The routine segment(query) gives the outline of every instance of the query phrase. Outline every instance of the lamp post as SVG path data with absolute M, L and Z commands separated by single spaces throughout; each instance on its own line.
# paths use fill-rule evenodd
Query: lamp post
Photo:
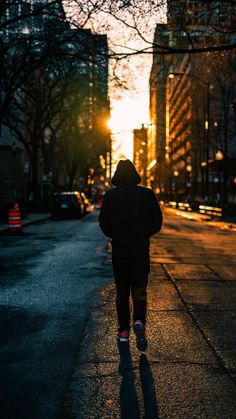
M 179 175 L 179 174 L 178 170 L 174 170 L 173 174 L 174 176 L 174 180 L 175 178 L 174 182 L 174 186 L 175 198 L 176 203 L 177 201 L 177 186 L 176 188 L 177 184 L 177 179 Z
M 168 76 L 169 79 L 173 79 L 175 76 L 179 76 L 183 77 L 185 76 L 199 81 L 204 85 L 206 86 L 206 100 L 205 123 L 204 130 L 205 136 L 206 158 L 206 169 L 205 190 L 205 195 L 204 199 L 205 203 L 209 203 L 209 162 L 210 140 L 210 134 L 209 130 L 210 126 L 209 119 L 210 121 L 210 84 L 204 80 L 197 76 L 189 73 L 175 72 L 171 72 Z M 169 103 L 168 105 L 168 125 L 169 123 Z M 168 131 L 169 129 L 169 124 L 168 126 Z
M 191 178 L 192 166 L 189 164 L 187 164 L 186 167 L 187 180 L 186 184 L 187 194 L 187 203 L 190 199 L 191 193 Z
M 173 180 L 172 159 L 173 155 L 172 154 L 172 144 L 170 140 L 170 91 L 169 80 L 169 76 L 166 80 L 166 119 L 165 146 L 164 151 L 165 149 L 165 154 L 164 156 L 166 163 L 169 167 L 168 171 L 169 179 L 168 185 L 165 186 L 166 191 L 169 191 L 169 196 L 172 200 L 175 192 L 174 189 L 175 188 Z M 171 149 L 170 147 L 171 144 Z
M 218 187 L 217 200 L 217 204 L 221 205 L 221 161 L 223 160 L 224 156 L 223 152 L 220 150 L 218 150 L 215 155 L 215 159 L 218 163 Z
M 210 113 L 210 86 L 208 82 L 203 81 L 200 79 L 207 87 L 207 99 L 206 114 L 205 125 L 206 145 L 206 160 L 207 164 L 206 169 L 206 186 L 205 203 L 208 203 L 209 199 L 209 156 L 210 142 L 209 129 L 210 123 L 209 119 Z

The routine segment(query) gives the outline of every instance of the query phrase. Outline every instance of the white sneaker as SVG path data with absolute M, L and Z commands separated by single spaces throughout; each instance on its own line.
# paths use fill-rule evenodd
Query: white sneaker
M 117 340 L 120 342 L 129 342 L 129 331 L 125 330 L 126 331 L 118 332 L 117 336 Z

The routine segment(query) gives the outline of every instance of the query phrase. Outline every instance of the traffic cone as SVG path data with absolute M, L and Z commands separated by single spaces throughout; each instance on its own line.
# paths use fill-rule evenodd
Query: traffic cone
M 13 207 L 14 208 L 10 208 L 8 214 L 8 218 L 9 232 L 12 233 L 18 233 L 22 232 L 22 225 L 21 216 L 19 208 L 19 206 L 16 202 Z

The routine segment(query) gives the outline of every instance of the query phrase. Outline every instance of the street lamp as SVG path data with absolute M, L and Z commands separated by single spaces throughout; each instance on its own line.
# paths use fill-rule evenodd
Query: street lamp
M 179 174 L 178 170 L 174 170 L 173 174 L 174 176 L 174 180 L 175 178 L 174 183 L 174 188 L 175 200 L 177 203 L 177 187 L 176 189 L 177 183 L 177 179 L 179 175 Z
M 218 150 L 215 155 L 215 159 L 218 161 L 219 161 L 223 160 L 224 156 L 222 151 Z
M 220 206 L 221 200 L 221 161 L 223 160 L 224 156 L 223 152 L 220 150 L 218 150 L 215 155 L 215 159 L 218 163 L 218 193 L 217 200 Z
M 191 178 L 192 166 L 189 164 L 187 164 L 186 167 L 186 187 L 187 197 L 187 201 L 191 200 L 190 199 L 191 193 Z
M 179 76 L 183 77 L 185 76 L 199 81 L 206 86 L 206 103 L 205 124 L 205 128 L 206 150 L 206 168 L 205 199 L 205 203 L 208 203 L 209 199 L 209 162 L 210 140 L 209 125 L 210 115 L 210 84 L 204 80 L 197 76 L 189 73 L 175 72 L 171 72 L 168 76 L 169 79 L 173 79 L 175 76 Z M 168 107 L 168 111 L 169 113 L 169 109 Z M 168 117 L 169 119 L 169 114 Z

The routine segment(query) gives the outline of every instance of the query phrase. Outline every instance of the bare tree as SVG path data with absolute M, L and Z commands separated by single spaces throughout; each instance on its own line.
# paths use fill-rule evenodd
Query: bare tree
M 47 60 L 69 43 L 74 41 L 74 37 L 76 37 L 76 31 L 70 31 L 71 25 L 70 17 L 67 17 L 61 0 L 52 0 L 48 1 L 42 0 L 35 1 L 23 0 L 1 0 L 0 7 L 0 96 L 0 124 L 10 105 L 14 94 L 37 69 L 42 67 Z M 67 9 L 73 3 L 73 7 L 80 4 L 80 21 L 77 20 L 76 29 L 82 29 L 94 12 L 97 12 L 98 6 L 90 2 L 89 7 L 79 1 L 74 4 L 74 0 L 66 0 Z
M 0 24 L 1 40 L 0 46 L 2 59 L 1 66 L 1 99 L 0 116 L 6 112 L 13 94 L 24 80 L 46 59 L 48 55 L 65 41 L 65 36 L 58 37 L 46 48 L 41 56 L 33 59 L 32 50 L 39 41 L 37 33 L 33 33 L 32 28 L 40 19 L 46 24 L 48 16 L 61 24 L 61 32 L 63 22 L 65 31 L 68 27 L 83 28 L 88 25 L 98 33 L 107 33 L 111 34 L 109 42 L 109 57 L 114 59 L 114 82 L 120 84 L 120 72 L 115 71 L 117 67 L 116 62 L 130 56 L 141 55 L 168 55 L 186 53 L 202 53 L 235 49 L 236 15 L 236 3 L 232 0 L 210 1 L 201 1 L 201 6 L 189 15 L 185 15 L 188 1 L 181 1 L 177 7 L 176 2 L 172 1 L 168 7 L 168 28 L 173 31 L 174 38 L 178 38 L 179 33 L 184 34 L 188 42 L 184 48 L 176 43 L 169 44 L 153 42 L 153 35 L 156 24 L 160 22 L 166 23 L 166 16 L 167 1 L 161 0 L 145 0 L 141 1 L 133 0 L 120 0 L 116 2 L 107 0 L 91 1 L 68 0 L 63 3 L 59 0 L 43 1 L 36 1 L 31 4 L 26 0 L 2 0 L 0 6 L 1 26 Z M 196 30 L 196 25 L 199 20 L 204 26 L 202 34 L 200 29 Z M 216 8 L 220 8 L 217 19 L 213 19 L 216 12 Z M 7 57 L 12 56 L 12 69 Z M 212 35 L 210 36 L 204 28 L 208 27 Z M 28 47 L 25 48 L 26 33 Z M 227 16 L 230 16 L 230 25 Z
M 52 45 L 46 42 L 47 34 L 46 22 L 43 21 L 43 16 L 50 15 L 51 20 L 62 22 L 65 17 L 64 10 L 57 0 L 53 0 L 50 2 L 36 2 L 32 4 L 27 1 L 21 0 L 11 1 L 13 0 L 2 0 L 0 6 L 0 35 L 1 68 L 0 77 L 1 96 L 0 111 L 0 123 L 2 118 L 7 112 L 14 94 L 25 81 L 47 58 L 52 51 Z M 35 50 L 44 41 L 44 50 L 39 54 L 35 54 Z
M 65 60 L 59 60 L 54 57 L 47 60 L 42 67 L 38 67 L 17 91 L 12 99 L 12 103 L 3 121 L 10 129 L 27 150 L 31 164 L 32 172 L 32 186 L 35 198 L 37 202 L 39 158 L 42 154 L 45 174 L 50 173 L 57 139 L 57 134 L 64 122 L 69 117 L 71 109 L 64 106 L 65 101 L 68 95 L 71 94 L 72 84 L 72 77 L 75 76 L 75 64 L 68 62 L 68 58 Z M 71 83 L 67 83 L 70 76 Z
M 62 57 L 67 57 L 68 61 L 73 57 L 78 60 L 82 57 L 68 48 L 69 42 L 73 43 L 76 36 L 76 31 L 68 30 L 72 27 L 78 30 L 88 25 L 98 33 L 109 32 L 113 38 L 110 42 L 109 53 L 104 51 L 104 57 L 114 60 L 114 71 L 112 80 L 120 87 L 125 79 L 126 85 L 130 85 L 130 80 L 127 81 L 127 72 L 123 78 L 116 70 L 123 61 L 139 54 L 145 63 L 145 56 L 162 55 L 174 56 L 185 53 L 191 54 L 212 53 L 216 51 L 233 51 L 236 46 L 235 41 L 235 2 L 226 0 L 221 2 L 201 1 L 201 9 L 196 9 L 193 15 L 189 14 L 184 20 L 183 15 L 187 10 L 188 0 L 179 2 L 179 9 L 171 7 L 177 2 L 168 2 L 169 9 L 166 29 L 172 33 L 172 42 L 159 42 L 153 41 L 153 35 L 156 24 L 162 21 L 166 26 L 166 1 L 156 0 L 144 0 L 140 3 L 136 0 L 120 0 L 116 2 L 106 0 L 92 1 L 69 0 L 63 3 L 59 0 L 53 0 L 48 2 L 38 1 L 31 6 L 26 0 L 11 1 L 7 0 L 0 2 L 0 13 L 3 18 L 0 30 L 2 34 L 1 41 L 2 62 L 1 69 L 1 102 L 0 113 L 6 124 L 13 129 L 30 154 L 33 149 L 37 161 L 39 150 L 43 153 L 46 166 L 50 167 L 46 154 L 49 147 L 43 141 L 45 128 L 49 128 L 53 139 L 51 146 L 58 141 L 56 120 L 60 129 L 63 125 L 59 110 L 52 111 L 55 102 L 52 97 L 58 93 L 56 85 L 51 89 L 51 107 L 47 114 L 42 109 L 42 105 L 37 94 L 37 86 L 31 84 L 44 73 L 48 59 L 55 59 L 54 63 Z M 88 131 L 86 138 L 90 147 L 98 153 L 100 149 L 94 131 Z M 221 16 L 228 16 L 229 7 L 234 12 L 230 14 L 231 26 L 224 20 L 213 19 L 216 11 L 216 2 L 221 8 Z M 37 122 L 33 112 L 41 112 L 41 123 Z M 30 137 L 34 131 L 35 135 L 32 144 L 25 139 Z M 186 40 L 183 46 L 178 41 L 180 35 Z M 26 125 L 20 119 L 20 114 L 25 114 Z M 204 33 L 200 29 L 199 22 L 204 23 Z M 15 113 L 15 123 L 13 123 L 12 109 Z M 87 60 L 94 60 L 90 55 Z M 54 79 L 59 83 L 60 77 Z M 92 156 L 88 146 L 87 152 Z M 95 128 L 98 134 L 99 125 Z M 71 131 L 71 138 L 75 138 Z M 28 131 L 28 136 L 23 135 Z M 44 74 L 44 84 L 46 79 Z

